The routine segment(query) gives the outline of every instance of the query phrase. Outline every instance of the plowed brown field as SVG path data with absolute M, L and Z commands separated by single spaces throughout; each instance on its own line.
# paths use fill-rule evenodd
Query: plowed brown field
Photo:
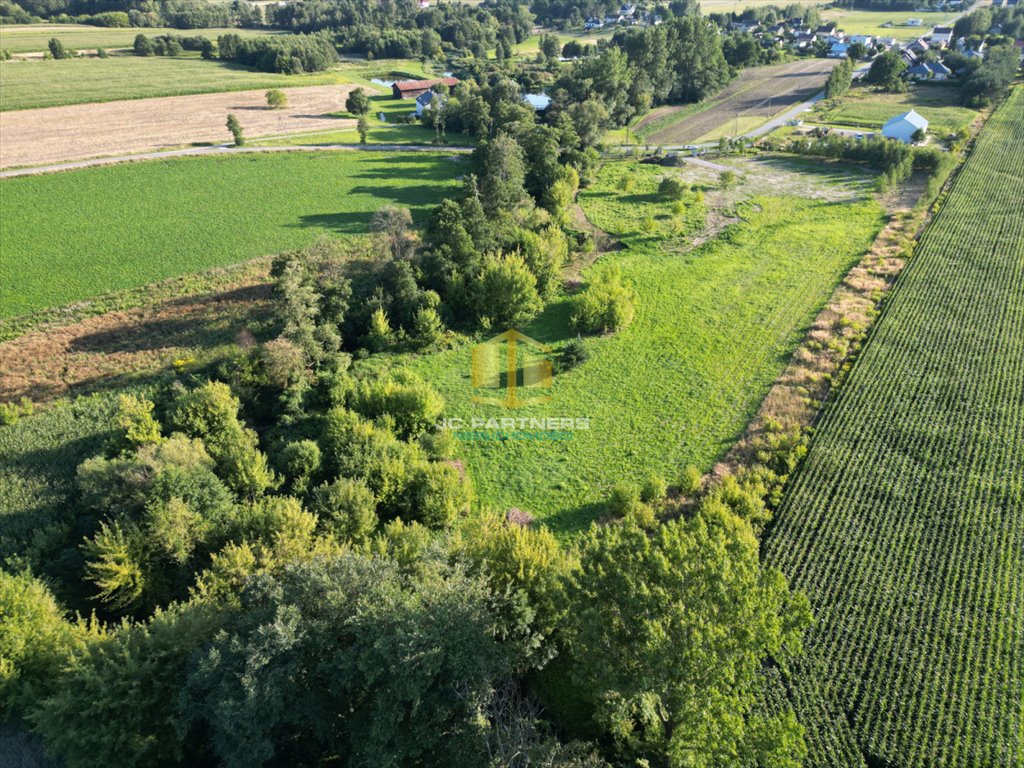
M 707 108 L 663 127 L 648 135 L 644 143 L 663 145 L 689 144 L 737 117 L 770 117 L 787 107 L 810 98 L 822 89 L 829 73 L 837 62 L 829 59 L 804 59 L 784 64 L 744 69 L 737 78 L 718 94 L 709 100 Z M 653 110 L 637 127 L 669 120 L 672 113 L 688 110 L 686 106 L 668 106 Z
M 334 116 L 344 110 L 345 98 L 354 85 L 330 85 L 286 89 L 288 107 L 278 110 L 267 109 L 264 90 L 157 98 L 15 111 L 0 113 L 0 167 L 23 166 L 74 160 L 107 155 L 135 153 L 191 144 L 222 143 L 231 139 L 225 125 L 228 113 L 235 114 L 249 138 L 307 131 L 342 130 L 355 127 L 355 120 Z

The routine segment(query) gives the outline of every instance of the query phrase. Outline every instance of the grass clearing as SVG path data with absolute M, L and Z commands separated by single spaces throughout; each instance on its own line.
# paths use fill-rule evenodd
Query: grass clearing
M 415 112 L 415 101 L 411 99 L 395 99 L 388 93 L 387 95 L 370 96 L 371 108 L 368 118 L 369 128 L 367 135 L 367 144 L 401 144 L 426 145 L 436 142 L 436 132 L 418 121 L 411 123 L 399 123 L 398 118 Z M 306 145 L 355 144 L 361 142 L 357 129 L 308 133 L 291 134 L 283 138 L 274 137 L 253 141 L 252 145 L 272 145 L 283 146 Z M 465 146 L 475 144 L 476 138 L 463 134 L 452 133 L 446 139 L 452 145 Z M 354 115 L 342 111 L 338 116 L 355 119 Z
M 100 47 L 109 48 L 130 48 L 139 33 L 149 36 L 170 35 L 185 36 L 200 35 L 215 41 L 220 34 L 237 34 L 244 38 L 290 34 L 288 31 L 233 28 L 216 28 L 189 30 L 166 28 L 114 28 L 72 24 L 24 24 L 0 25 L 0 48 L 16 53 L 46 51 L 50 38 L 57 38 L 68 48 L 76 50 L 93 50 Z
M 623 161 L 605 164 L 596 183 L 581 194 L 580 203 L 593 223 L 620 238 L 628 248 L 603 256 L 583 277 L 617 263 L 639 293 L 636 319 L 628 329 L 613 336 L 588 339 L 591 358 L 576 369 L 555 376 L 551 403 L 512 410 L 473 402 L 469 376 L 472 343 L 466 341 L 444 352 L 399 358 L 426 376 L 445 396 L 449 417 L 589 417 L 591 427 L 562 442 L 523 441 L 460 443 L 460 453 L 484 501 L 500 510 L 515 506 L 530 510 L 559 532 L 576 531 L 603 513 L 597 503 L 615 481 L 638 481 L 656 473 L 675 483 L 688 463 L 707 471 L 741 433 L 812 320 L 848 268 L 857 262 L 885 221 L 881 207 L 871 199 L 839 200 L 792 194 L 743 198 L 743 189 L 732 191 L 737 222 L 702 247 L 687 251 L 688 236 L 703 226 L 704 210 L 694 191 L 684 201 L 685 213 L 675 214 L 670 203 L 656 194 L 662 175 L 691 172 Z M 557 301 L 538 319 L 520 331 L 557 349 L 570 339 L 568 300 Z M 832 185 L 832 179 L 775 167 L 772 173 L 797 177 L 809 187 Z
M 382 153 L 343 151 L 326 153 L 288 153 L 181 159 L 109 166 L 0 181 L 0 210 L 5 232 L 0 252 L 1 318 L 90 299 L 103 294 L 308 244 L 321 234 L 358 235 L 367 232 L 370 213 L 389 203 L 410 207 L 418 219 L 452 187 L 461 165 L 445 153 Z
M 870 35 L 876 37 L 890 37 L 900 40 L 915 39 L 928 35 L 933 27 L 943 25 L 951 25 L 958 14 L 954 12 L 943 12 L 859 11 L 839 9 L 830 9 L 822 12 L 823 19 L 833 22 L 847 35 Z M 921 19 L 923 23 L 918 26 L 906 26 L 907 19 Z M 891 27 L 883 27 L 887 23 L 891 23 Z
M 742 116 L 730 120 L 696 139 L 696 143 L 714 142 L 723 137 L 738 137 L 759 127 L 766 122 L 767 118 L 760 116 Z
M 912 86 L 906 93 L 888 94 L 875 91 L 865 86 L 855 86 L 838 102 L 820 103 L 813 115 L 813 121 L 834 125 L 878 130 L 891 118 L 911 109 L 915 110 L 929 121 L 929 130 L 936 135 L 944 136 L 969 126 L 978 116 L 978 112 L 958 105 L 959 90 L 956 86 L 947 84 L 925 84 Z

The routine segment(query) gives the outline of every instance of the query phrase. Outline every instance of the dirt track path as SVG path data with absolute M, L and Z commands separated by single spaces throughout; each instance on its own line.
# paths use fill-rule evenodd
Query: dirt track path
M 248 137 L 355 128 L 355 120 L 333 116 L 344 109 L 345 98 L 353 85 L 329 85 L 285 89 L 289 103 L 285 109 L 273 110 L 266 107 L 265 89 L 246 91 L 157 98 L 0 112 L 0 168 L 58 163 L 115 154 L 147 153 L 164 148 L 201 143 L 220 143 L 229 138 L 225 123 L 228 112 L 235 114 Z

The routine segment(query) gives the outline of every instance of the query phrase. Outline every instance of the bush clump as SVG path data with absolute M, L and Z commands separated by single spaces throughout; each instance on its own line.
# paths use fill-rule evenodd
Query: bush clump
M 632 322 L 635 310 L 636 291 L 624 281 L 620 268 L 616 266 L 603 271 L 574 301 L 570 319 L 577 332 L 594 334 L 612 332 L 622 330 Z

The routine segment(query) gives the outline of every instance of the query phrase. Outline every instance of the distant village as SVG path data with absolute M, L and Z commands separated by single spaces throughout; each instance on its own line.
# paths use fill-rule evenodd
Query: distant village
M 953 27 L 936 25 L 929 33 L 911 41 L 899 40 L 895 37 L 847 34 L 832 23 L 824 23 L 814 28 L 805 27 L 801 18 L 769 24 L 752 21 L 734 21 L 724 31 L 753 35 L 765 47 L 787 48 L 793 53 L 842 58 L 867 59 L 878 53 L 894 48 L 898 49 L 908 65 L 905 77 L 912 80 L 943 80 L 955 74 L 933 55 L 953 44 Z M 645 11 L 630 3 L 624 3 L 617 12 L 601 17 L 587 18 L 583 29 L 590 31 L 619 27 L 656 25 L 662 22 L 661 16 L 651 11 Z M 920 12 L 957 12 L 965 10 L 971 5 L 970 0 L 944 0 L 936 5 L 921 8 Z M 961 38 L 955 48 L 969 58 L 984 58 L 985 42 L 972 43 Z M 881 27 L 925 28 L 922 18 L 910 18 L 898 23 L 887 22 Z M 1022 0 L 996 0 L 990 8 L 1014 7 Z M 999 34 L 1003 31 L 996 24 L 988 34 Z M 1018 40 L 1018 47 L 1024 47 L 1024 43 Z

